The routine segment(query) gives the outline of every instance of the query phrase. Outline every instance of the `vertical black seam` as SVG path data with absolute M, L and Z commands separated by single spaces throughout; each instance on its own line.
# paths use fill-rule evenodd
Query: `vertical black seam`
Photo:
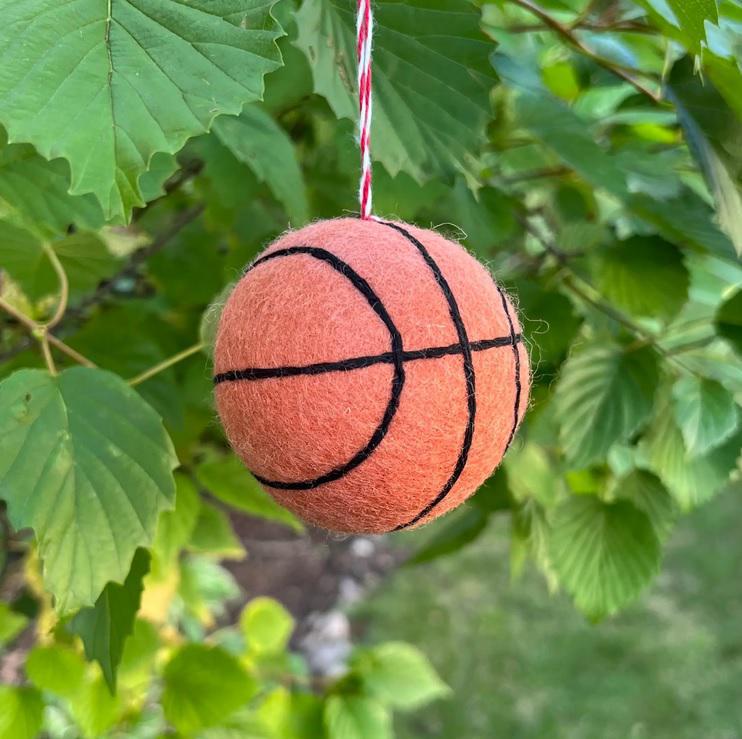
M 519 424 L 519 418 L 520 404 L 522 392 L 522 385 L 520 375 L 521 370 L 520 353 L 519 347 L 513 343 L 514 365 L 514 377 L 515 393 L 513 417 L 513 423 L 503 454 L 508 450 L 516 432 Z M 501 299 L 503 308 L 509 325 L 511 342 L 516 337 L 514 325 L 505 295 L 501 288 L 496 284 L 497 289 Z

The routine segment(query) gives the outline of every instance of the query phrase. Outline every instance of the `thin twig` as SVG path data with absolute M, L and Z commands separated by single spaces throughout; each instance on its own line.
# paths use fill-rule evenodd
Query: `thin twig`
M 128 381 L 130 386 L 136 386 L 185 359 L 205 349 L 205 342 L 199 342 L 184 350 L 157 364 Z
M 633 72 L 595 53 L 569 28 L 554 18 L 532 0 L 510 0 L 513 4 L 517 5 L 535 16 L 546 26 L 558 34 L 579 51 L 600 66 L 632 85 L 636 90 L 656 103 L 662 102 L 659 94 L 652 91 L 641 82 L 635 78 Z
M 44 249 L 45 254 L 49 260 L 57 276 L 59 284 L 59 295 L 56 309 L 54 315 L 43 325 L 47 331 L 60 323 L 63 317 L 67 308 L 69 293 L 69 281 L 65 270 L 56 253 L 50 245 L 45 244 Z
M 593 23 L 588 21 L 583 21 L 568 27 L 572 30 L 581 30 L 599 33 L 632 33 L 653 35 L 657 34 L 657 30 L 654 28 L 645 24 L 632 21 L 622 21 L 612 24 Z M 517 24 L 509 25 L 503 29 L 510 33 L 525 33 L 549 31 L 554 29 L 545 23 L 527 24 Z

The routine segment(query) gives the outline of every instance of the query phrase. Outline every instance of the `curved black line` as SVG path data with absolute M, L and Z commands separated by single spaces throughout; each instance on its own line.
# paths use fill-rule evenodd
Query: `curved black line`
M 503 453 L 508 450 L 516 432 L 519 424 L 519 413 L 522 390 L 520 374 L 521 369 L 520 354 L 519 347 L 513 342 L 514 364 L 514 379 L 515 389 L 514 412 L 513 424 Z M 516 335 L 514 325 L 510 312 L 506 297 L 500 287 L 496 285 L 509 326 L 511 341 Z
M 467 398 L 468 418 L 461 449 L 452 474 L 436 497 L 408 522 L 396 526 L 393 530 L 397 531 L 413 525 L 430 513 L 449 493 L 465 468 L 473 439 L 476 413 L 476 397 L 475 374 L 471 346 L 465 326 L 455 297 L 439 266 L 421 242 L 408 231 L 399 225 L 389 222 L 377 221 L 381 224 L 396 230 L 415 246 L 432 272 L 446 300 L 451 318 L 457 333 L 461 350 L 467 390 Z M 514 341 L 512 329 L 510 337 Z
M 395 356 L 392 351 L 379 354 L 355 357 L 337 361 L 316 363 L 307 365 L 251 368 L 225 371 L 214 376 L 213 381 L 215 385 L 225 382 L 251 381 L 309 375 L 318 375 L 326 373 L 351 371 L 376 365 L 393 363 Z M 459 343 L 445 346 L 403 351 L 402 358 L 404 362 L 436 358 L 463 353 Z M 500 337 L 470 342 L 471 351 L 484 351 L 489 349 L 509 346 L 522 340 L 521 334 Z
M 382 441 L 398 408 L 405 379 L 403 356 L 403 340 L 394 322 L 379 298 L 365 279 L 358 274 L 351 266 L 332 253 L 319 247 L 303 246 L 295 246 L 272 252 L 254 262 L 250 269 L 270 260 L 298 254 L 305 254 L 326 263 L 349 280 L 354 287 L 361 293 L 389 331 L 391 338 L 391 350 L 394 372 L 390 398 L 381 421 L 366 445 L 347 462 L 314 479 L 292 482 L 269 480 L 253 473 L 255 478 L 264 485 L 277 489 L 288 490 L 308 490 L 340 478 L 365 461 Z

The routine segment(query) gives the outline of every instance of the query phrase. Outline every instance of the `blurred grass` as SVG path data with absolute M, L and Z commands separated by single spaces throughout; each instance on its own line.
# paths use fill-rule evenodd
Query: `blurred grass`
M 618 616 L 593 627 L 576 611 L 564 593 L 551 598 L 540 575 L 532 570 L 512 584 L 508 575 L 508 523 L 502 518 L 468 549 L 429 565 L 401 570 L 362 609 L 361 616 L 369 619 L 369 640 L 402 639 L 421 647 L 454 690 L 454 697 L 411 716 L 396 719 L 399 739 L 442 737 L 446 739 L 542 738 L 597 739 L 731 739 L 742 734 L 742 488 L 737 486 L 681 521 L 668 546 L 662 573 L 641 600 Z

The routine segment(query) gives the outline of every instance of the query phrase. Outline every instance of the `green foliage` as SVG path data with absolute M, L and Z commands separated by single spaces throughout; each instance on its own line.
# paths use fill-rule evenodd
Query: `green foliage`
M 293 537 L 306 534 L 302 523 L 272 499 L 230 451 L 215 420 L 208 358 L 221 305 L 246 264 L 284 228 L 354 210 L 357 177 L 354 13 L 353 0 L 144 0 L 0 1 L 0 355 L 0 586 L 11 571 L 26 587 L 0 606 L 0 644 L 12 650 L 23 628 L 39 636 L 24 665 L 26 685 L 0 688 L 0 736 L 162 735 L 296 739 L 391 737 L 393 709 L 414 709 L 449 693 L 423 656 L 399 641 L 358 650 L 338 679 L 319 681 L 290 649 L 295 620 L 281 604 L 263 597 L 251 600 L 232 624 L 242 587 L 223 559 L 243 560 L 248 553 L 233 517 L 246 514 Z M 501 470 L 462 508 L 421 537 L 408 562 L 422 567 L 485 537 L 498 519 L 510 521 L 510 570 L 517 577 L 532 560 L 552 592 L 562 588 L 592 621 L 613 614 L 637 596 L 658 570 L 663 547 L 682 513 L 710 500 L 738 474 L 742 429 L 742 275 L 737 256 L 742 240 L 742 120 L 739 9 L 731 0 L 619 0 L 608 2 L 376 1 L 374 107 L 375 213 L 445 227 L 480 257 L 515 296 L 532 359 L 531 408 Z

